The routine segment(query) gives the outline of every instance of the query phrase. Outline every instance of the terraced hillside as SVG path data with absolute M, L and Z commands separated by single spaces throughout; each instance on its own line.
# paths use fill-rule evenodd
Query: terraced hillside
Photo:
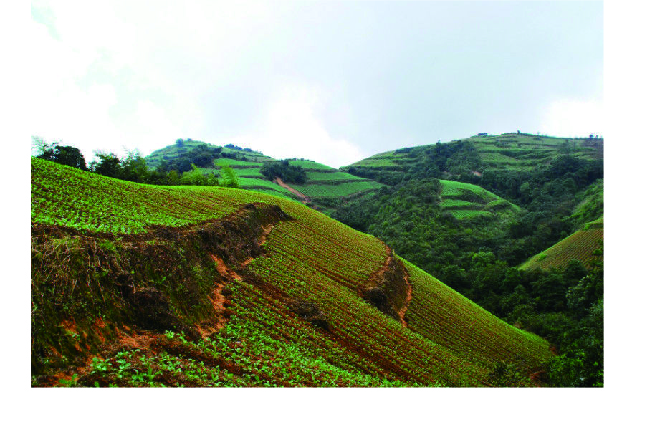
M 219 168 L 224 165 L 231 167 L 239 178 L 239 183 L 241 188 L 273 195 L 284 197 L 290 199 L 298 199 L 290 191 L 280 185 L 266 179 L 261 172 L 265 161 L 259 162 L 238 160 L 226 158 L 222 158 L 215 161 L 215 166 Z M 220 172 L 217 168 L 211 171 Z
M 261 172 L 266 162 L 276 162 L 276 160 L 258 152 L 230 145 L 221 147 L 199 141 L 187 140 L 176 144 L 167 146 L 154 152 L 145 158 L 149 167 L 155 168 L 162 163 L 168 163 L 185 158 L 189 160 L 186 168 L 191 169 L 190 163 L 199 155 L 206 155 L 206 162 L 198 165 L 197 171 L 204 173 L 211 173 L 220 178 L 220 168 L 224 165 L 231 167 L 239 179 L 240 187 L 245 189 L 283 197 L 298 200 L 329 215 L 334 211 L 334 207 L 350 196 L 356 196 L 377 190 L 384 185 L 375 181 L 352 175 L 348 173 L 313 161 L 302 159 L 290 159 L 291 165 L 303 168 L 306 172 L 306 182 L 301 184 L 287 184 L 282 180 L 269 181 Z M 218 155 L 215 159 L 211 159 L 211 155 Z
M 508 325 L 395 254 L 380 240 L 354 230 L 298 202 L 245 190 L 216 187 L 157 187 L 111 179 L 32 158 L 32 385 L 137 386 L 440 386 L 537 385 L 531 377 L 551 355 L 546 341 Z M 507 366 L 517 371 L 508 381 L 500 370 Z
M 505 217 L 513 217 L 515 213 L 519 212 L 520 208 L 504 199 L 484 189 L 472 184 L 453 181 L 441 180 L 442 189 L 440 194 L 441 200 L 439 205 L 444 211 L 452 214 L 458 220 L 481 216 L 492 218 L 500 216 Z
M 275 181 L 268 180 L 261 172 L 266 161 L 246 161 L 228 158 L 215 159 L 215 168 L 198 169 L 203 172 L 209 172 L 219 175 L 221 166 L 226 165 L 232 168 L 239 179 L 240 188 L 283 197 L 300 201 L 328 215 L 333 211 L 333 206 L 352 196 L 366 193 L 377 190 L 384 185 L 378 182 L 358 177 L 313 161 L 305 160 L 292 160 L 291 165 L 301 167 L 306 171 L 306 182 L 302 184 L 290 183 L 286 184 L 283 180 Z
M 460 141 L 453 141 L 449 143 L 417 146 L 377 154 L 342 168 L 350 173 L 388 183 L 399 182 L 406 173 L 426 173 L 430 170 L 438 169 L 431 176 L 441 176 L 446 179 L 457 178 L 473 181 L 477 178 L 479 182 L 486 171 L 490 171 L 499 174 L 503 174 L 516 171 L 525 172 L 547 168 L 562 152 L 582 160 L 591 161 L 602 159 L 603 149 L 603 139 L 588 139 L 560 138 L 526 134 L 507 133 L 499 135 L 476 136 Z M 448 161 L 456 152 L 457 145 L 461 145 L 465 156 L 463 165 Z
M 325 214 L 331 215 L 337 206 L 349 198 L 358 196 L 377 191 L 385 185 L 369 179 L 359 177 L 331 167 L 311 161 L 301 160 L 292 160 L 292 165 L 300 166 L 306 170 L 307 181 L 303 184 L 296 184 L 290 183 L 289 186 L 301 193 L 310 199 L 312 204 Z
M 185 140 L 185 141 L 171 145 L 166 146 L 153 152 L 145 158 L 147 165 L 154 170 L 162 161 L 168 160 L 172 160 L 184 155 L 191 155 L 202 148 L 206 148 L 210 150 L 220 149 L 223 154 L 229 155 L 229 158 L 259 162 L 264 162 L 274 159 L 250 149 L 236 148 L 232 145 L 223 146 L 219 146 L 201 141 L 193 140 Z
M 581 229 L 542 252 L 532 257 L 519 267 L 520 269 L 529 270 L 540 268 L 544 270 L 555 268 L 563 269 L 573 260 L 579 260 L 586 268 L 590 268 L 593 261 L 603 261 L 603 241 L 604 237 L 603 226 L 603 217 L 593 221 L 588 223 Z

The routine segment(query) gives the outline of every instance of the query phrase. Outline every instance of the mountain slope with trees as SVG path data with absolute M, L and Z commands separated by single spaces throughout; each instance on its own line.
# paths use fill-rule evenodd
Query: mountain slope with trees
M 555 377 L 574 385 L 602 385 L 602 323 L 602 252 L 594 246 L 589 258 L 574 253 L 581 249 L 572 236 L 592 236 L 591 241 L 602 246 L 602 230 L 594 229 L 603 221 L 603 140 L 598 138 L 577 139 L 536 136 L 518 133 L 495 136 L 478 135 L 469 139 L 401 149 L 382 153 L 343 168 L 353 174 L 371 178 L 389 185 L 385 189 L 343 203 L 332 216 L 345 223 L 381 238 L 401 255 L 506 321 L 543 336 L 556 345 L 562 357 L 567 357 L 570 361 L 556 368 L 568 371 L 566 377 Z M 474 216 L 450 214 L 450 207 L 471 207 L 468 199 L 446 198 L 446 185 L 469 183 L 477 190 L 486 189 L 498 198 L 497 205 L 513 205 L 503 217 L 481 216 L 478 206 Z M 551 247 L 555 254 L 549 261 L 559 260 L 545 269 L 517 269 L 530 258 L 549 258 L 539 253 Z M 579 288 L 590 297 L 578 300 L 572 297 Z M 584 369 L 570 376 L 572 366 Z M 591 323 L 587 318 L 589 313 L 594 315 Z M 567 237 L 566 243 L 556 244 Z
M 380 240 L 354 230 L 297 202 L 240 189 L 217 187 L 161 187 L 113 179 L 39 159 L 32 158 L 32 386 L 469 386 L 542 385 L 538 376 L 552 356 L 547 342 L 504 322 L 397 255 Z

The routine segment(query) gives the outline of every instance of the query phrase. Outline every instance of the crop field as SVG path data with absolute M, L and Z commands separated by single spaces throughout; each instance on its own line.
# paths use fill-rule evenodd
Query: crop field
M 320 205 L 320 199 L 335 199 L 379 188 L 383 185 L 371 180 L 352 175 L 312 161 L 292 160 L 291 165 L 302 167 L 306 169 L 307 182 L 303 184 L 288 184 L 293 188 L 310 198 L 314 198 L 314 202 L 322 211 L 327 212 L 333 210 L 329 205 Z M 266 179 L 260 172 L 264 164 L 263 162 L 242 161 L 226 158 L 221 158 L 214 161 L 216 168 L 226 164 L 231 167 L 239 178 L 240 188 L 275 195 L 290 199 L 299 199 L 294 194 L 273 182 Z M 219 168 L 210 169 L 200 168 L 200 172 L 219 174 Z
M 352 167 L 358 166 L 367 167 L 389 167 L 393 168 L 398 166 L 394 157 L 392 156 L 387 157 L 375 157 L 367 158 L 361 161 L 351 164 Z
M 239 167 L 237 168 L 233 168 L 234 171 L 236 175 L 240 178 L 257 178 L 261 179 L 264 177 L 261 173 L 259 168 L 249 168 Z
M 469 219 L 482 216 L 491 218 L 495 216 L 494 214 L 488 211 L 480 210 L 469 210 L 460 209 L 456 210 L 448 210 L 456 219 L 461 220 Z
M 472 363 L 483 366 L 491 366 L 492 362 L 510 357 L 514 360 L 524 356 L 537 357 L 529 365 L 534 367 L 539 359 L 545 359 L 549 354 L 548 343 L 533 335 L 520 330 L 497 318 L 471 301 L 461 296 L 449 287 L 405 260 L 413 287 L 411 305 L 406 315 L 409 327 L 424 337 L 453 351 Z
M 332 172 L 337 170 L 333 168 L 323 164 L 312 161 L 302 160 L 291 160 L 289 165 L 297 166 L 303 168 L 308 171 L 313 170 L 320 170 Z
M 50 237 L 40 234 L 32 236 L 33 281 L 32 286 L 32 333 L 42 352 L 32 357 L 53 374 L 32 374 L 32 385 L 103 386 L 212 386 L 220 387 L 329 386 L 492 386 L 490 374 L 498 362 L 515 363 L 523 373 L 522 385 L 533 385 L 528 376 L 550 356 L 547 343 L 535 336 L 512 328 L 409 263 L 405 282 L 412 294 L 404 325 L 365 301 L 360 294 L 387 266 L 391 252 L 381 240 L 352 229 L 297 202 L 242 190 L 213 187 L 156 187 L 119 181 L 32 159 L 32 225 L 62 224 L 75 229 L 101 230 L 105 233 Z M 186 233 L 167 241 L 164 233 L 148 233 L 150 224 L 164 224 L 173 235 L 177 227 L 259 208 L 252 205 L 276 205 L 289 217 L 270 222 L 262 239 L 254 234 L 238 234 L 233 251 L 261 244 L 263 255 L 254 253 L 246 262 L 216 261 L 215 254 L 207 253 L 208 227 L 198 234 Z M 153 296 L 150 305 L 168 298 L 171 311 L 187 328 L 125 329 L 132 317 L 125 309 L 125 277 L 130 282 L 134 296 Z M 207 333 L 199 335 L 187 326 L 202 326 Z M 245 257 L 235 252 L 221 256 L 236 260 Z M 139 237 L 116 238 L 134 232 L 144 234 Z M 63 379 L 52 379 L 66 368 Z M 222 323 L 206 324 L 217 317 Z M 129 217 L 128 228 L 119 227 Z M 156 259 L 167 260 L 165 265 L 158 265 Z
M 228 165 L 234 169 L 245 168 L 262 168 L 264 164 L 263 162 L 243 161 L 227 158 L 220 158 L 216 160 L 215 159 L 214 164 L 218 167 L 224 165 Z
M 326 181 L 332 182 L 333 181 L 364 181 L 366 180 L 357 176 L 344 172 L 336 171 L 338 172 L 315 172 L 307 171 L 307 184 L 320 183 Z
M 479 204 L 463 200 L 459 200 L 450 198 L 445 198 L 440 203 L 440 207 L 444 209 L 452 209 L 470 207 L 475 207 Z
M 255 201 L 258 196 L 250 191 L 217 187 L 160 187 L 118 180 L 62 166 L 36 158 L 32 158 L 31 188 L 32 192 L 31 218 L 33 222 L 92 231 L 129 234 L 146 232 L 148 226 L 182 226 L 222 217 L 234 212 L 244 203 Z
M 478 152 L 481 163 L 475 170 L 481 172 L 486 170 L 513 171 L 525 172 L 549 166 L 551 162 L 563 149 L 582 160 L 594 160 L 602 157 L 602 147 L 600 142 L 583 138 L 561 138 L 524 134 L 505 134 L 501 135 L 474 136 L 465 140 L 469 142 Z M 426 154 L 436 148 L 438 144 L 431 144 L 412 147 L 378 154 L 349 165 L 344 168 L 360 169 L 362 175 L 368 176 L 373 173 L 375 179 L 380 180 L 391 178 L 390 171 L 410 171 L 411 166 L 416 165 L 420 166 L 427 162 Z
M 538 268 L 545 270 L 553 268 L 565 268 L 571 260 L 576 260 L 581 261 L 586 268 L 589 268 L 593 260 L 601 260 L 603 251 L 603 235 L 602 218 L 588 224 L 587 229 L 580 230 L 569 236 L 548 249 L 539 254 L 534 256 L 524 263 L 518 268 L 526 270 Z
M 482 188 L 472 184 L 465 183 L 454 181 L 441 180 L 442 189 L 440 207 L 444 210 L 452 214 L 457 220 L 464 220 L 477 217 L 500 218 L 506 219 L 519 211 L 519 207 Z
M 330 184 L 307 184 L 303 185 L 295 184 L 288 184 L 310 198 L 323 198 L 327 197 L 332 198 L 343 197 L 358 193 L 365 191 L 381 188 L 384 185 L 374 181 L 362 180 L 363 181 L 345 182 L 336 185 Z

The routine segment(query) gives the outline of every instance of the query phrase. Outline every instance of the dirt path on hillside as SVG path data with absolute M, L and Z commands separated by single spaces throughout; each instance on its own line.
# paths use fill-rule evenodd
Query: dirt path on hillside
M 306 204 L 310 202 L 310 198 L 302 193 L 293 188 L 289 186 L 280 179 L 282 178 L 277 177 L 274 182 L 278 184 L 280 186 L 288 190 L 298 197 L 302 199 L 302 203 Z

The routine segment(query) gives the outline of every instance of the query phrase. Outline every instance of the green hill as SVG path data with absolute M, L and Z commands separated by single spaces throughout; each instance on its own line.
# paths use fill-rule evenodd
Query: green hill
M 341 202 L 348 198 L 377 190 L 385 185 L 375 181 L 357 176 L 316 162 L 304 159 L 295 159 L 289 160 L 290 165 L 300 167 L 305 171 L 306 179 L 305 183 L 294 183 L 290 181 L 268 180 L 261 171 L 266 163 L 281 162 L 257 152 L 232 145 L 221 147 L 199 141 L 188 140 L 184 141 L 179 140 L 176 144 L 167 146 L 152 153 L 144 159 L 150 168 L 164 167 L 165 171 L 182 168 L 179 172 L 190 172 L 192 163 L 196 164 L 200 173 L 211 173 L 220 178 L 220 166 L 227 165 L 233 169 L 240 182 L 240 187 L 245 189 L 297 200 L 330 215 Z
M 159 187 L 116 180 L 32 158 L 32 385 L 134 386 L 434 386 L 537 385 L 529 376 L 540 370 L 551 355 L 548 342 L 505 323 L 418 268 L 396 256 L 382 241 L 346 226 L 295 201 L 245 190 L 216 187 Z
M 153 152 L 144 158 L 148 166 L 153 169 L 159 166 L 162 161 L 169 161 L 187 156 L 191 157 L 205 150 L 214 151 L 221 151 L 223 156 L 228 155 L 229 158 L 259 162 L 265 162 L 273 159 L 259 152 L 246 148 L 241 148 L 233 145 L 219 146 L 201 141 L 193 140 L 180 140 L 175 144 L 166 146 Z
M 353 174 L 390 184 L 398 183 L 407 174 L 462 180 L 479 184 L 482 180 L 498 178 L 512 172 L 528 173 L 548 169 L 562 153 L 577 159 L 592 162 L 603 159 L 603 139 L 586 139 L 560 138 L 526 134 L 507 133 L 499 135 L 477 136 L 447 143 L 416 146 L 381 153 L 341 168 Z

